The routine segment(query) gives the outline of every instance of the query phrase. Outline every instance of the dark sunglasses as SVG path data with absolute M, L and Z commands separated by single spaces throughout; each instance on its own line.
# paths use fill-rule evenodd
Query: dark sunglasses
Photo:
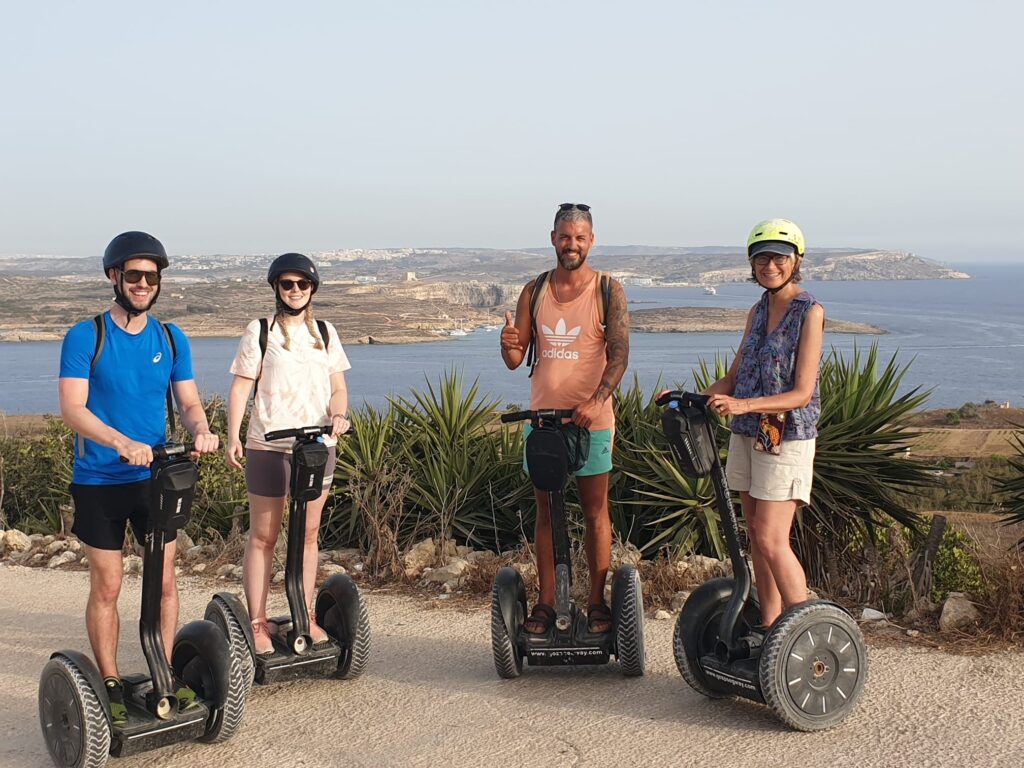
M 305 279 L 301 279 L 295 280 L 282 278 L 278 280 L 279 286 L 286 290 L 290 290 L 297 286 L 302 291 L 308 290 L 312 285 L 312 281 Z
M 131 269 L 129 270 L 122 270 L 122 275 L 125 282 L 131 284 L 135 284 L 140 282 L 144 278 L 148 286 L 155 286 L 159 284 L 161 279 L 161 274 L 157 271 L 148 271 Z
M 559 205 L 559 212 L 572 210 L 574 209 L 586 212 L 591 210 L 591 205 L 576 203 L 563 203 Z
M 764 254 L 758 255 L 754 257 L 753 262 L 756 266 L 761 267 L 767 266 L 770 261 L 774 263 L 775 266 L 780 267 L 784 266 L 793 256 L 789 255 L 773 253 L 772 255 Z

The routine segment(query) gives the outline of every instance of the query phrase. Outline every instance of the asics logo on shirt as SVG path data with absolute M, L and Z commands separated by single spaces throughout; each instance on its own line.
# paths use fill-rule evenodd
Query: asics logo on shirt
M 581 327 L 577 326 L 567 330 L 564 318 L 560 318 L 553 331 L 548 325 L 541 324 L 541 330 L 550 345 L 557 349 L 544 349 L 540 355 L 545 358 L 579 360 L 579 352 L 565 349 L 576 341 L 581 331 Z
M 162 358 L 162 352 L 159 352 L 153 357 L 152 362 L 155 364 L 159 362 Z

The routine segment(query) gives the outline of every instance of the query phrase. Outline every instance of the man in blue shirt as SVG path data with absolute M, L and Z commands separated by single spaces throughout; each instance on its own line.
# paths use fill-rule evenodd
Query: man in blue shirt
M 122 552 L 126 523 L 130 520 L 137 539 L 145 535 L 149 510 L 149 464 L 153 461 L 152 446 L 166 441 L 166 394 L 169 386 L 178 405 L 182 425 L 193 435 L 196 454 L 215 452 L 219 439 L 211 432 L 193 376 L 189 340 L 173 324 L 165 327 L 147 314 L 159 295 L 162 270 L 168 266 L 167 254 L 159 240 L 143 232 L 125 232 L 110 241 L 103 258 L 103 269 L 114 291 L 114 304 L 102 316 L 102 336 L 93 320 L 82 321 L 69 330 L 62 345 L 59 385 L 59 399 L 62 419 L 77 435 L 71 491 L 75 507 L 73 531 L 83 543 L 89 561 L 90 591 L 86 611 L 86 626 L 96 662 L 105 681 L 115 725 L 126 725 L 127 717 L 116 659 L 119 631 L 118 598 L 122 581 Z M 170 655 L 177 622 L 179 601 L 174 571 L 175 543 L 166 544 L 161 607 L 161 632 L 166 653 Z M 182 685 L 178 696 L 184 709 L 194 704 L 194 693 Z

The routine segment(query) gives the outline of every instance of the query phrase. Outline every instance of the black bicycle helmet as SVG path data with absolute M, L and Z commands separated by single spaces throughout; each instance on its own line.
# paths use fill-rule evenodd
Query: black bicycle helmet
M 160 241 L 151 235 L 140 231 L 129 231 L 118 235 L 108 244 L 103 257 L 103 270 L 106 275 L 111 268 L 119 267 L 129 260 L 136 258 L 147 258 L 156 262 L 160 270 L 169 267 L 169 261 L 164 247 Z
M 307 256 L 297 253 L 286 253 L 276 258 L 272 263 L 268 271 L 267 280 L 270 285 L 274 286 L 277 280 L 282 274 L 290 272 L 301 274 L 307 277 L 312 283 L 312 294 L 318 290 L 320 279 L 315 265 Z

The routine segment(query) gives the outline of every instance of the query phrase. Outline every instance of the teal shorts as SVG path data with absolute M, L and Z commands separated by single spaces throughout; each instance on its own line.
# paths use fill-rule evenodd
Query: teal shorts
M 613 429 L 605 429 L 590 432 L 590 448 L 587 462 L 580 470 L 575 473 L 576 476 L 591 476 L 610 472 L 612 468 L 612 451 Z M 531 426 L 526 424 L 523 435 L 524 445 L 523 470 L 529 473 L 525 454 L 525 442 L 532 430 Z

